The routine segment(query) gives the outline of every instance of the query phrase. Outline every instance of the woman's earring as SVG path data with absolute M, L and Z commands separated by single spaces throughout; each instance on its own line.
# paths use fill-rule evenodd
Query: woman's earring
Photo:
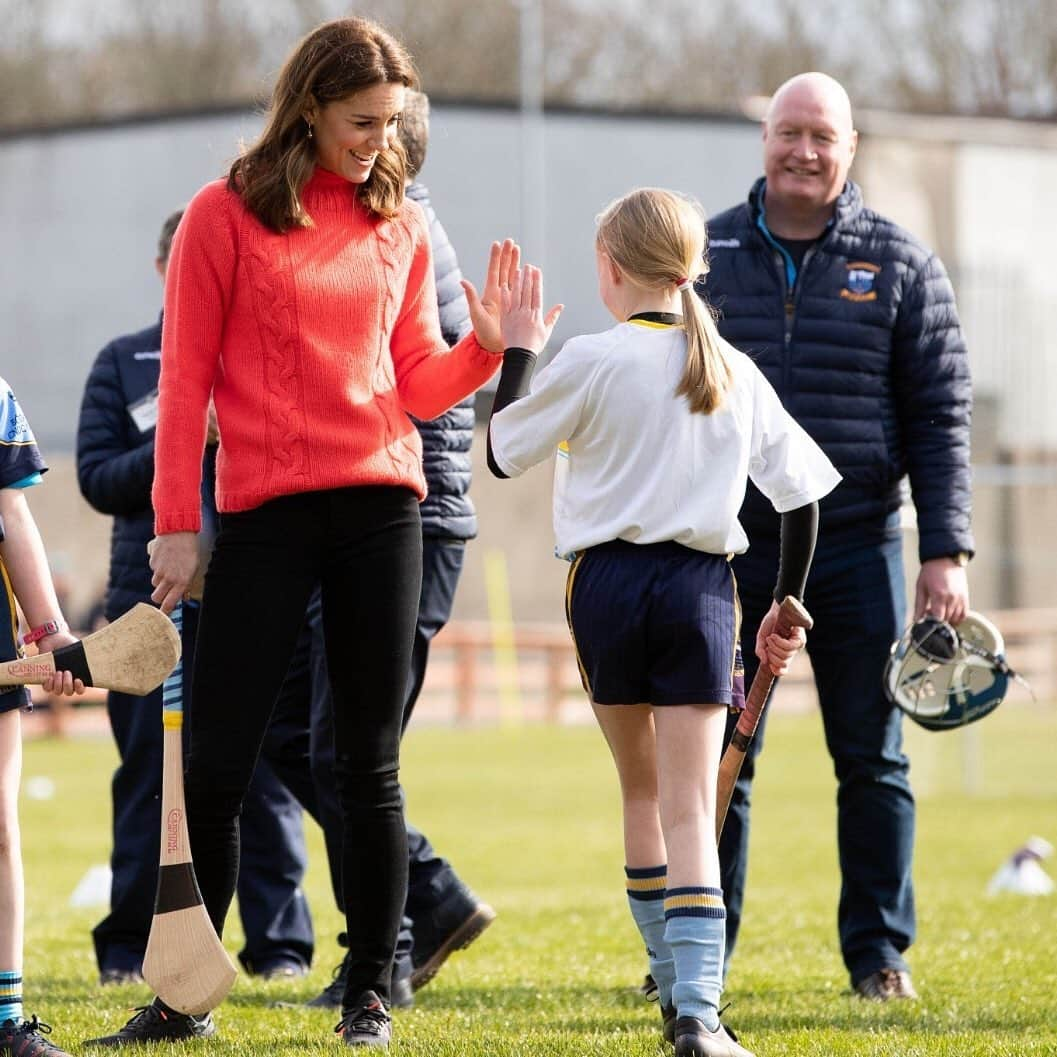
M 311 140 L 314 136 L 313 127 L 311 122 L 306 119 L 307 129 L 307 138 Z

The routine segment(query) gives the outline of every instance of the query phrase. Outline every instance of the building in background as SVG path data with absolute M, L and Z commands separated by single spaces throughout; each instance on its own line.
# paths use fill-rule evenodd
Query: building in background
M 859 111 L 860 151 L 853 172 L 872 206 L 904 224 L 936 249 L 952 271 L 969 345 L 977 399 L 974 441 L 976 532 L 980 554 L 970 576 L 977 608 L 1050 604 L 1057 595 L 1057 560 L 1050 545 L 1048 525 L 1057 524 L 1057 418 L 1048 411 L 1057 396 L 1057 329 L 1050 325 L 1057 302 L 1050 284 L 1045 233 L 1057 230 L 1057 125 L 967 118 L 935 118 Z M 144 326 L 160 306 L 159 293 L 141 264 L 152 255 L 158 220 L 227 168 L 241 141 L 255 138 L 261 117 L 249 108 L 0 136 L 0 316 L 4 321 L 3 373 L 22 395 L 54 472 L 33 503 L 51 552 L 73 575 L 81 605 L 105 575 L 106 523 L 79 499 L 72 471 L 73 431 L 83 383 L 94 356 L 111 334 Z M 609 113 L 570 109 L 547 109 L 541 135 L 525 140 L 516 107 L 446 105 L 435 100 L 427 179 L 468 276 L 480 283 L 490 241 L 509 235 L 526 240 L 526 251 L 546 269 L 549 298 L 567 304 L 554 340 L 609 325 L 596 293 L 592 219 L 610 199 L 637 185 L 660 185 L 692 193 L 711 212 L 744 196 L 760 168 L 759 126 L 744 115 Z M 493 493 L 483 472 L 474 481 L 483 534 L 470 551 L 456 616 L 487 616 L 481 555 L 492 546 L 508 551 L 515 618 L 559 621 L 563 566 L 550 557 L 549 473 L 540 469 L 516 495 Z M 522 143 L 543 144 L 542 230 L 522 233 Z

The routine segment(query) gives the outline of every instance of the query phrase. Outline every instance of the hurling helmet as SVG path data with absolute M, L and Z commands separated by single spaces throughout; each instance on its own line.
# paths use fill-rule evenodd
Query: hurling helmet
M 930 730 L 945 730 L 977 721 L 992 712 L 1004 699 L 1011 679 L 1018 678 L 1005 661 L 1003 637 L 994 624 L 976 612 L 969 611 L 957 627 L 930 615 L 912 624 L 892 646 L 884 673 L 884 688 L 888 699 L 920 725 Z

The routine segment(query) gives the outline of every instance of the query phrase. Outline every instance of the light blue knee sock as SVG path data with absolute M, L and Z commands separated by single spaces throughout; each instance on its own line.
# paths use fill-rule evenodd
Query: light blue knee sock
M 666 865 L 656 867 L 642 868 L 625 867 L 628 901 L 632 916 L 645 943 L 651 973 L 658 988 L 659 999 L 662 1005 L 670 1005 L 672 1000 L 672 989 L 675 978 L 675 969 L 671 950 L 665 939 L 665 918 L 664 903 L 666 887 Z
M 22 995 L 22 975 L 21 970 L 0 970 L 0 1026 L 6 1021 L 11 1020 L 18 1024 L 23 1018 Z
M 708 887 L 683 887 L 668 889 L 665 900 L 665 939 L 671 950 L 675 965 L 674 1003 L 680 1017 L 693 1017 L 703 1022 L 708 1030 L 715 1030 L 719 1024 L 718 1009 L 721 992 L 725 941 L 725 909 L 720 889 Z

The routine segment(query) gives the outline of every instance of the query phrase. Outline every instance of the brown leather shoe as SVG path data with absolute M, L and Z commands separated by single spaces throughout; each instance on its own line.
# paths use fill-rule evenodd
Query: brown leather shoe
M 907 971 L 890 968 L 883 968 L 854 983 L 854 990 L 862 997 L 868 1000 L 881 1002 L 899 999 L 915 999 L 919 997 L 913 986 L 910 975 Z

